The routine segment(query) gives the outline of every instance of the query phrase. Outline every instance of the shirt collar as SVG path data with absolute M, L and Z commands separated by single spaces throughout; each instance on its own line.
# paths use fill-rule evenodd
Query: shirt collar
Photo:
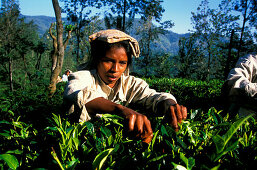
M 114 88 L 111 88 L 107 85 L 105 83 L 101 78 L 97 72 L 96 70 L 95 74 L 96 72 L 96 78 L 99 84 L 99 85 L 104 93 L 108 96 L 112 93 L 114 93 L 114 96 L 118 95 L 119 99 L 123 100 L 121 101 L 125 100 L 125 96 L 122 88 L 124 84 L 124 74 L 122 74 L 120 78 Z

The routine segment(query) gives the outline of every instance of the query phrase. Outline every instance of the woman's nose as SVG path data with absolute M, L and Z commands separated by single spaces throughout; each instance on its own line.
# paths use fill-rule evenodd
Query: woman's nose
M 113 63 L 112 67 L 112 71 L 117 72 L 118 70 L 118 64 L 117 63 Z

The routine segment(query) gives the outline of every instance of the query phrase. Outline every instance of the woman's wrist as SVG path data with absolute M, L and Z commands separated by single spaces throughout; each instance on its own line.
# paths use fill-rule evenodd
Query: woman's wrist
M 159 113 L 161 115 L 165 114 L 170 106 L 173 106 L 177 104 L 176 101 L 175 101 L 171 99 L 166 99 L 168 100 L 164 100 L 158 103 L 157 108 L 157 113 Z
M 169 99 L 164 101 L 167 102 L 168 105 L 171 106 L 178 104 L 175 102 L 177 101 L 171 100 L 173 99 Z
M 124 109 L 124 106 L 120 104 L 116 104 L 115 106 L 115 110 L 114 113 L 118 115 L 122 114 Z

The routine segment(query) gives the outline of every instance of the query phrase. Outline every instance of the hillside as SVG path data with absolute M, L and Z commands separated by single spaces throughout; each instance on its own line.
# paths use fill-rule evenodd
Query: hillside
M 46 30 L 47 32 L 49 28 L 51 24 L 51 23 L 56 22 L 56 21 L 55 17 L 43 16 L 29 16 L 23 15 L 24 18 L 25 16 L 25 22 L 29 22 L 33 20 L 34 22 L 38 27 L 38 31 L 40 36 L 44 36 L 42 35 L 45 34 Z
M 180 37 L 184 37 L 190 35 L 188 34 L 178 34 L 171 31 L 167 31 L 169 32 L 165 35 L 161 35 L 159 39 L 155 44 L 153 48 L 154 48 L 156 52 L 166 52 L 170 53 L 175 54 L 178 52 L 178 44 Z M 32 20 L 34 21 L 34 22 L 38 27 L 38 31 L 40 36 L 44 36 L 43 35 L 49 28 L 51 24 L 51 23 L 55 22 L 55 17 L 43 16 L 23 16 L 25 17 L 25 21 L 28 22 Z M 63 20 L 65 21 L 66 19 L 64 18 Z M 133 36 L 133 33 L 130 34 Z M 138 24 L 134 24 L 135 26 Z M 131 29 L 134 30 L 136 29 Z

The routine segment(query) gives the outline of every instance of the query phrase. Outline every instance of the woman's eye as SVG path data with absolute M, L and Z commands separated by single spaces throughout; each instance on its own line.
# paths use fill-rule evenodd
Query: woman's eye
M 111 60 L 109 60 L 105 59 L 107 60 L 102 60 L 103 62 L 110 63 L 113 61 Z
M 126 65 L 128 63 L 125 61 L 121 61 L 120 64 L 122 65 Z

